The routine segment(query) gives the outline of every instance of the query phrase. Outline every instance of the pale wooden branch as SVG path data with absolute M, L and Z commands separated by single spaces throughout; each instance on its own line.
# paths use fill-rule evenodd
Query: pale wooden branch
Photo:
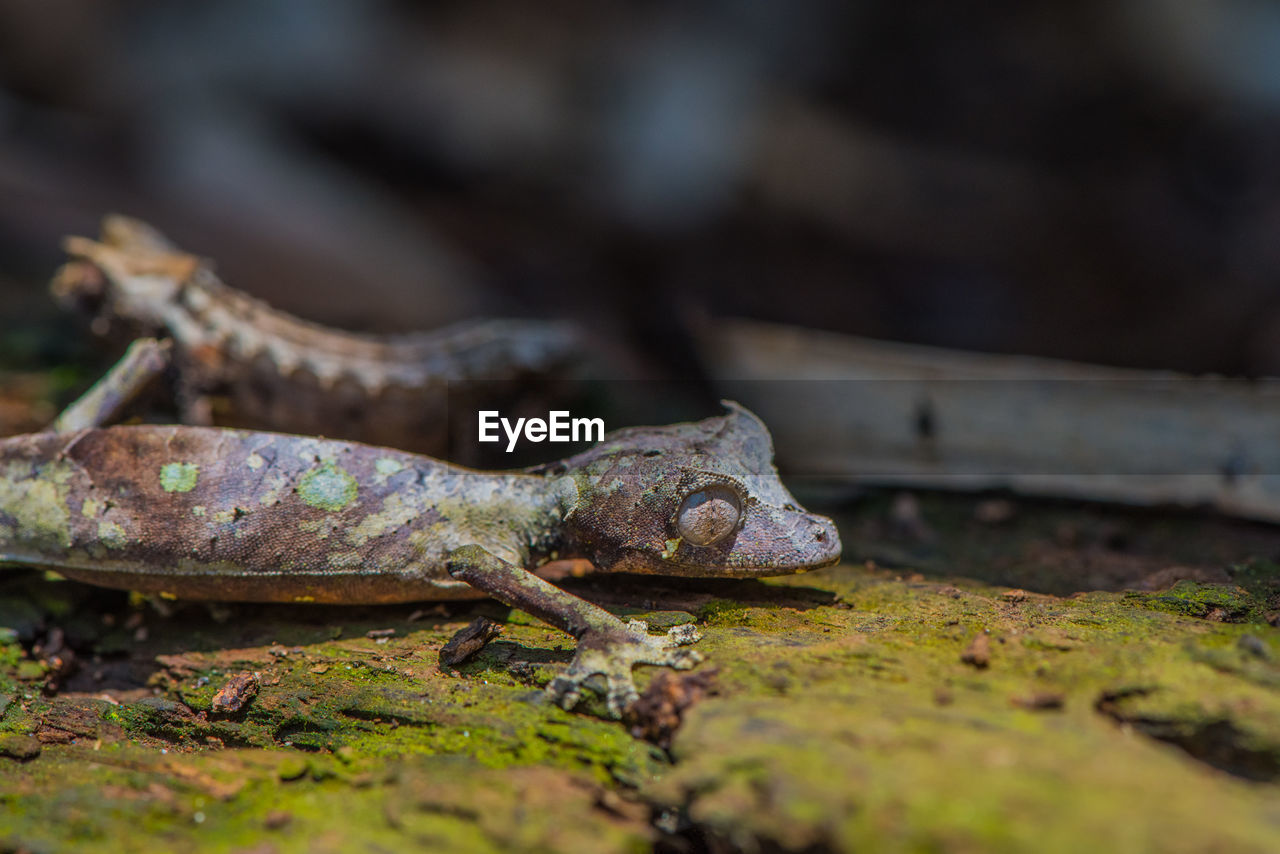
M 1280 380 L 1249 381 L 1112 368 L 1036 358 L 989 355 L 890 343 L 755 322 L 728 320 L 705 332 L 704 356 L 723 394 L 752 407 L 771 427 L 782 463 L 792 472 L 870 483 L 946 489 L 1009 489 L 1023 494 L 1155 505 L 1207 506 L 1231 515 L 1280 523 Z

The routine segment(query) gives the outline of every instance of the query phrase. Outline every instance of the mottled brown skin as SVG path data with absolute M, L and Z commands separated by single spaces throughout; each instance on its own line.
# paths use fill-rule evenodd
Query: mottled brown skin
M 726 415 L 696 423 L 618 431 L 584 454 L 524 472 L 488 473 L 464 469 L 418 455 L 360 444 L 280 434 L 191 427 L 135 426 L 30 435 L 0 440 L 0 561 L 48 567 L 80 581 L 192 599 L 350 603 L 448 599 L 488 594 L 555 624 L 579 639 L 578 658 L 550 687 L 559 702 L 572 706 L 584 681 L 595 673 L 607 676 L 610 711 L 616 715 L 636 696 L 629 669 L 635 662 L 690 667 L 698 656 L 675 648 L 697 639 L 688 626 L 658 638 L 544 582 L 528 571 L 553 558 L 586 557 L 602 569 L 682 575 L 777 575 L 835 563 L 841 543 L 832 521 L 800 509 L 775 475 L 769 433 L 757 417 L 734 403 Z M 741 520 L 715 544 L 697 547 L 681 537 L 682 510 L 690 496 L 708 488 L 731 491 L 741 505 Z
M 782 484 L 773 465 L 772 441 L 766 426 L 753 414 L 737 404 L 727 403 L 730 414 L 696 423 L 625 429 L 613 432 L 591 450 L 537 470 L 548 473 L 573 472 L 580 499 L 564 525 L 570 551 L 589 557 L 600 568 L 631 572 L 700 576 L 777 575 L 834 563 L 841 553 L 838 533 L 830 519 L 805 512 Z M 681 540 L 671 524 L 684 495 L 715 485 L 724 485 L 744 497 L 743 520 L 732 536 L 703 548 Z
M 176 400 L 183 423 L 323 434 L 430 453 L 445 453 L 450 426 L 446 414 L 474 400 L 496 405 L 528 397 L 535 379 L 564 370 L 579 348 L 578 334 L 566 323 L 510 319 L 473 320 L 430 332 L 375 336 L 330 328 L 284 313 L 221 282 L 208 262 L 178 249 L 156 230 L 137 220 L 114 215 L 104 218 L 100 240 L 70 237 L 64 245 L 72 259 L 56 273 L 50 289 L 61 304 L 88 316 L 96 333 L 116 339 L 160 337 L 172 340 Z
M 53 539 L 47 530 L 23 529 L 18 513 L 0 497 L 0 557 L 8 561 L 45 566 L 90 583 L 192 599 L 283 602 L 373 603 L 477 597 L 477 590 L 449 578 L 442 567 L 449 549 L 472 543 L 526 564 L 561 513 L 544 479 L 473 472 L 413 454 L 352 443 L 268 433 L 171 426 L 128 426 L 0 439 L 0 468 L 13 501 L 24 499 L 13 487 L 62 477 L 58 492 L 65 507 L 65 538 Z M 193 485 L 163 481 L 166 466 L 197 466 Z M 344 489 L 353 487 L 354 498 L 346 502 Z

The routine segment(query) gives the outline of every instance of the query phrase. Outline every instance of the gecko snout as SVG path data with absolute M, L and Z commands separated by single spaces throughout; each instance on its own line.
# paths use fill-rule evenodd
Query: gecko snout
M 827 517 L 810 515 L 807 520 L 807 532 L 810 538 L 808 547 L 801 544 L 801 548 L 812 556 L 809 566 L 822 566 L 837 562 L 841 556 L 842 546 L 838 532 L 833 521 Z

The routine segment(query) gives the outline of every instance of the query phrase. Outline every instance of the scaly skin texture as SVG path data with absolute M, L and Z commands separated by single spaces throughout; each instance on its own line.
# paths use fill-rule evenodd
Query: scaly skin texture
M 623 429 L 607 436 L 597 446 L 571 458 L 538 469 L 549 474 L 571 473 L 580 497 L 565 526 L 571 550 L 587 554 L 597 566 L 620 571 L 698 576 L 778 575 L 835 562 L 841 551 L 837 532 L 829 519 L 804 512 L 781 482 L 774 467 L 771 435 L 758 417 L 737 404 L 726 402 L 730 414 L 693 424 Z M 705 548 L 692 544 L 673 529 L 672 521 L 684 495 L 712 486 L 726 486 L 746 499 L 740 526 L 734 535 Z
M 326 435 L 431 452 L 445 450 L 447 391 L 457 404 L 471 382 L 484 381 L 483 396 L 489 399 L 518 394 L 522 382 L 563 368 L 578 349 L 577 335 L 567 323 L 503 319 L 466 322 L 430 332 L 380 336 L 358 334 L 311 323 L 275 309 L 219 281 L 208 262 L 180 250 L 148 224 L 115 214 L 103 219 L 101 240 L 70 236 L 64 246 L 72 259 L 56 273 L 50 288 L 61 304 L 91 316 L 95 332 L 121 338 L 157 336 L 173 339 L 178 402 L 184 422 L 310 433 L 322 424 Z
M 79 580 L 190 599 L 371 603 L 475 596 L 477 592 L 443 573 L 443 559 L 452 548 L 472 543 L 524 565 L 555 527 L 561 514 L 552 485 L 547 479 L 471 472 L 416 455 L 357 444 L 275 434 L 192 427 L 138 426 L 16 437 L 0 443 L 0 556 L 7 560 L 50 567 Z
M 841 546 L 833 522 L 802 510 L 776 477 L 768 431 L 755 415 L 732 403 L 726 415 L 696 423 L 618 431 L 586 453 L 523 473 L 483 473 L 408 453 L 347 442 L 214 428 L 134 426 L 21 436 L 0 441 L 0 561 L 48 567 L 77 580 L 188 599 L 360 603 L 460 598 L 487 593 L 562 627 L 580 640 L 579 658 L 552 691 L 567 706 L 576 701 L 580 684 L 596 673 L 607 675 L 610 711 L 616 714 L 636 696 L 629 669 L 634 662 L 690 667 L 697 658 L 673 648 L 697 639 L 687 629 L 657 639 L 528 573 L 550 558 L 586 557 L 600 568 L 692 576 L 779 575 L 835 563 Z M 691 545 L 680 536 L 676 517 L 687 497 L 709 487 L 731 490 L 741 498 L 741 519 L 723 539 L 709 546 Z

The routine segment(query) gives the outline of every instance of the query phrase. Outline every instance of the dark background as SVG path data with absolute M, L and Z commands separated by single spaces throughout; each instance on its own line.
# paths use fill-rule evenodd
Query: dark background
M 950 2 L 683 3 L 475 2 L 0 0 L 0 367 L 28 367 L 54 355 L 64 334 L 44 289 L 65 233 L 95 234 L 101 213 L 120 210 L 152 222 L 185 248 L 215 258 L 224 280 L 307 317 L 362 330 L 425 328 L 479 313 L 571 317 L 594 332 L 596 349 L 626 376 L 679 378 L 698 371 L 684 331 L 708 316 L 747 316 L 899 340 L 1126 365 L 1250 375 L 1280 373 L 1280 6 L 1259 1 L 997 2 L 966 9 Z

